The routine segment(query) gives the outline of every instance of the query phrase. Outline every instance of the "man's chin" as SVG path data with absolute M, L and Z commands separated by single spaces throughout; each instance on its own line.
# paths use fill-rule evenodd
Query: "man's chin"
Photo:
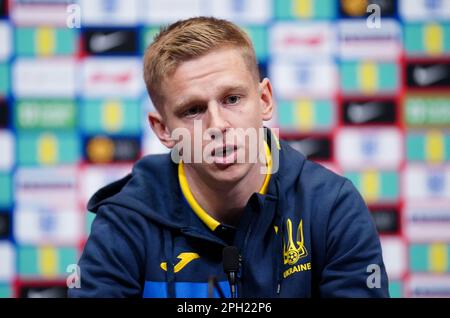
M 243 178 L 244 178 L 246 173 L 248 169 L 248 164 L 236 163 L 225 163 L 215 162 L 207 165 L 207 172 L 212 179 L 223 184 L 228 184 L 232 185 L 237 183 Z

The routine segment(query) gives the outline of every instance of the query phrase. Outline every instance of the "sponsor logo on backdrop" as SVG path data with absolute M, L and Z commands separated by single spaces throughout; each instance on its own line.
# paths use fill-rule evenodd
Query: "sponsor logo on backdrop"
M 395 124 L 397 119 L 397 114 L 395 100 L 385 100 L 381 101 L 368 99 L 368 100 L 353 101 L 347 100 L 343 102 L 342 120 L 344 124 L 348 125 L 381 124 Z
M 447 131 L 434 129 L 424 131 L 416 130 L 418 131 L 410 130 L 406 135 L 406 149 L 407 159 L 410 161 L 426 161 L 434 164 L 444 162 L 450 160 L 450 135 Z
M 409 246 L 409 254 L 410 272 L 421 272 L 441 274 L 445 273 L 450 271 L 449 265 L 448 258 L 450 247 L 447 243 L 443 242 L 426 242 L 422 243 L 411 243 Z
M 36 0 L 32 1 L 24 0 L 9 1 L 9 13 L 15 25 L 22 26 L 34 26 L 38 25 L 57 26 L 66 27 L 67 10 L 67 6 L 77 1 L 73 0 Z
M 343 60 L 340 65 L 340 85 L 343 92 L 348 95 L 375 95 L 379 94 L 384 95 L 388 94 L 392 95 L 396 93 L 399 85 L 399 66 L 393 62 L 374 62 L 370 60 L 354 61 L 347 61 Z
M 17 101 L 15 105 L 15 126 L 21 129 L 71 129 L 75 128 L 76 114 L 76 106 L 74 101 L 70 100 L 55 100 L 27 99 Z
M 0 241 L 0 281 L 8 281 L 13 279 L 15 274 L 15 252 L 12 244 L 7 241 Z
M 85 134 L 90 135 L 100 134 L 102 133 L 126 135 L 140 135 L 143 126 L 148 128 L 148 122 L 144 122 L 147 118 L 147 113 L 143 113 L 138 100 L 120 99 L 113 99 L 91 100 L 83 100 L 79 108 L 79 117 L 80 122 L 79 126 Z
M 444 62 L 440 63 L 436 62 L 418 63 L 412 62 L 408 62 L 406 68 L 407 66 L 407 86 L 410 88 L 432 88 L 436 87 L 443 88 L 450 88 L 450 62 Z
M 61 280 L 61 284 L 65 284 L 64 279 L 67 275 L 66 269 L 71 264 L 76 263 L 79 255 L 76 247 L 57 247 L 50 245 L 41 246 L 17 245 L 18 272 L 21 277 L 43 279 Z
M 134 58 L 124 58 L 120 57 L 114 58 L 88 58 L 83 61 L 83 80 L 82 93 L 84 97 L 118 97 L 118 96 L 134 98 L 138 98 L 144 91 L 142 76 L 142 63 L 140 59 Z
M 305 97 L 324 98 L 330 98 L 334 96 L 337 88 L 337 72 L 335 63 L 328 59 L 311 63 L 306 60 L 276 59 L 270 65 L 269 74 L 273 84 L 274 90 L 280 99 L 292 99 Z
M 338 25 L 339 53 L 341 58 L 346 59 L 395 59 L 399 57 L 402 51 L 402 37 L 400 25 L 395 19 L 383 19 L 383 28 L 367 28 L 365 21 L 353 20 L 340 21 Z
M 382 17 L 390 17 L 395 16 L 396 10 L 396 4 L 394 1 L 378 0 L 367 0 L 362 1 L 358 0 L 339 0 L 339 11 L 343 17 L 364 17 L 370 15 L 370 11 L 367 10 L 370 5 L 377 5 L 380 9 L 380 13 Z
M 39 26 L 32 28 L 16 28 L 15 31 L 16 46 L 15 48 L 17 56 L 40 56 L 44 57 L 55 56 L 66 56 L 75 55 L 78 49 L 78 35 L 76 31 L 68 28 L 55 28 L 44 26 Z
M 398 234 L 400 230 L 400 215 L 398 209 L 394 207 L 390 208 L 386 208 L 370 207 L 370 212 L 375 224 L 379 234 Z
M 432 96 L 407 96 L 405 103 L 405 120 L 408 126 L 450 126 L 450 96 L 442 95 L 436 95 Z
M 450 297 L 450 275 L 435 275 L 417 274 L 413 274 L 407 281 L 406 285 L 407 291 L 407 295 L 410 297 L 422 298 L 435 297 L 443 297 L 447 298 Z
M 344 169 L 371 168 L 395 169 L 399 167 L 402 157 L 402 133 L 396 128 L 341 128 L 336 135 L 336 158 L 338 162 Z
M 406 244 L 401 238 L 387 237 L 382 237 L 380 241 L 381 241 L 383 255 L 383 259 L 388 275 L 390 279 L 400 279 L 407 269 L 407 255 Z
M 281 130 L 284 132 L 288 131 L 293 133 L 304 132 L 310 132 L 314 131 L 321 132 L 327 132 L 331 130 L 335 124 L 336 120 L 335 116 L 336 110 L 336 106 L 333 100 L 323 100 L 301 99 L 293 101 L 278 101 L 277 106 L 277 122 Z
M 37 168 L 33 167 L 26 168 L 22 167 L 18 168 L 15 175 L 15 197 L 18 205 L 38 205 L 40 204 L 47 205 L 55 209 L 72 209 L 77 206 L 77 193 L 78 171 L 76 167 L 71 166 L 61 167 L 41 167 Z M 51 202 L 48 198 L 52 198 Z
M 407 56 L 418 57 L 432 57 L 434 58 L 442 56 L 449 55 L 450 49 L 445 40 L 449 36 L 450 30 L 447 24 L 440 24 L 432 21 L 425 23 L 416 23 L 406 24 L 404 27 L 404 37 L 405 41 L 404 45 Z
M 33 282 L 33 284 L 27 285 L 29 284 L 20 285 L 18 291 L 18 297 L 23 298 L 67 298 L 67 290 L 66 286 L 62 286 L 55 283 L 53 284 L 46 282 L 45 283 Z
M 110 54 L 112 53 L 125 55 L 130 54 L 135 54 L 137 51 L 138 36 L 137 31 L 130 29 L 129 30 L 123 29 L 86 29 L 83 33 L 84 46 L 90 55 L 97 55 Z
M 442 165 L 430 166 L 423 164 L 408 164 L 404 171 L 404 194 L 407 200 L 418 201 L 426 199 L 429 200 L 450 200 L 450 165 Z
M 139 23 L 140 5 L 142 2 L 138 0 L 116 0 L 112 1 L 96 0 L 80 0 L 82 24 L 86 26 L 134 26 Z
M 312 19 L 316 18 L 321 19 L 332 19 L 336 17 L 337 13 L 336 14 L 337 7 L 335 2 L 327 1 L 322 1 L 304 0 L 300 1 L 296 0 L 290 0 L 288 1 L 275 1 L 274 4 L 275 15 L 277 19 L 283 20 L 290 19 Z
M 396 203 L 399 197 L 399 175 L 397 171 L 381 171 L 378 169 L 367 169 L 364 171 L 345 171 L 344 176 L 348 178 L 354 184 L 368 204 L 391 204 Z
M 72 164 L 77 163 L 81 156 L 80 138 L 75 132 L 67 131 L 55 132 L 23 132 L 18 135 L 17 140 L 17 162 L 21 165 L 45 165 L 68 164 Z
M 429 200 L 412 203 L 407 202 L 404 208 L 404 231 L 409 239 L 415 242 L 440 241 L 446 241 L 450 240 L 450 233 L 449 229 L 450 225 L 450 202 L 436 202 L 433 200 Z
M 115 164 L 112 166 L 107 166 L 103 165 L 99 166 L 85 165 L 80 171 L 80 195 L 83 205 L 85 205 L 93 194 L 102 187 L 108 184 L 118 180 L 124 177 L 131 172 L 132 165 L 119 165 Z
M 1 153 L 0 158 L 0 171 L 5 170 L 3 171 L 7 171 L 11 169 L 14 163 L 15 158 L 14 141 L 14 136 L 11 131 L 2 129 L 0 129 L 0 149 Z
M 399 13 L 402 18 L 408 21 L 427 21 L 446 20 L 450 19 L 450 0 L 415 0 L 413 6 L 410 0 L 399 0 Z
M 76 63 L 74 59 L 68 58 L 41 58 L 37 59 L 25 58 L 15 59 L 12 71 L 12 87 L 14 94 L 18 97 L 29 97 L 33 98 L 42 97 L 46 98 L 55 97 L 74 97 L 76 92 Z
M 81 240 L 84 229 L 82 224 L 84 219 L 83 214 L 76 210 L 70 210 L 66 209 L 62 210 L 43 204 L 30 204 L 19 205 L 15 210 L 14 231 L 16 240 L 21 244 L 26 245 L 44 245 L 48 244 L 55 245 L 76 245 Z
M 292 147 L 303 154 L 310 160 L 325 161 L 332 161 L 332 144 L 333 140 L 331 136 L 322 137 L 314 136 L 296 139 L 291 139 L 287 137 L 283 137 L 289 144 Z
M 6 22 L 4 21 L 0 21 L 0 38 L 2 42 L 2 44 L 0 47 L 0 61 L 6 61 L 10 57 L 12 48 L 12 42 L 10 25 Z
M 117 137 L 97 136 L 90 137 L 85 140 L 85 150 L 86 160 L 91 163 L 98 163 L 129 162 L 137 160 L 140 155 L 140 137 Z
M 270 46 L 271 54 L 275 54 L 281 57 L 285 56 L 298 57 L 300 51 L 302 58 L 306 59 L 327 58 L 335 54 L 335 36 L 334 31 L 329 23 L 303 23 L 285 22 L 275 24 L 270 30 Z

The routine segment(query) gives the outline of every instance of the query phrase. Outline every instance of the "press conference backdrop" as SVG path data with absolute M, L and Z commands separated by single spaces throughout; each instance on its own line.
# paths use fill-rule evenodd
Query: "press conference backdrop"
M 146 113 L 152 108 L 142 81 L 142 55 L 160 26 L 189 16 L 208 15 L 230 19 L 244 28 L 253 39 L 262 74 L 271 78 L 278 107 L 276 118 L 269 125 L 281 128 L 281 133 L 292 145 L 310 158 L 349 178 L 361 192 L 369 207 L 380 234 L 393 297 L 450 296 L 450 0 L 365 0 L 103 0 L 70 1 L 52 0 L 0 1 L 0 297 L 55 297 L 64 295 L 68 266 L 77 261 L 90 230 L 94 215 L 85 209 L 88 198 L 97 188 L 126 174 L 135 160 L 145 154 L 164 152 L 147 125 Z M 366 11 L 368 4 L 377 4 L 381 9 L 381 21 Z

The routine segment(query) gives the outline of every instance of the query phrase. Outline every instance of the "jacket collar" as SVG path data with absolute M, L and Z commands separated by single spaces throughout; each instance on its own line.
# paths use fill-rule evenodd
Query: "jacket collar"
M 178 165 L 178 181 L 183 195 L 188 204 L 194 212 L 198 217 L 211 231 L 215 231 L 220 224 L 220 222 L 215 219 L 206 211 L 201 206 L 197 201 L 191 191 L 188 183 L 186 177 L 184 169 L 184 165 L 182 161 Z M 263 195 L 267 194 L 268 189 L 271 178 L 272 168 L 272 159 L 271 150 L 266 140 L 265 145 L 265 151 L 266 159 L 268 167 L 268 172 L 266 175 L 262 186 L 258 192 L 259 194 Z

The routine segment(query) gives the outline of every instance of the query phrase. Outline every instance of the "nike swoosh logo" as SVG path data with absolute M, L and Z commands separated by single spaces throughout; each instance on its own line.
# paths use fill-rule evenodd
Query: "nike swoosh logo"
M 103 52 L 109 50 L 122 44 L 125 42 L 125 33 L 121 31 L 118 31 L 113 33 L 107 34 L 95 34 L 91 37 L 90 41 L 90 45 L 91 49 L 95 52 Z
M 428 67 L 423 67 L 417 66 L 413 71 L 413 76 L 418 85 L 423 86 L 428 86 L 446 77 L 447 76 L 447 72 L 445 68 L 441 65 L 436 65 Z
M 351 104 L 348 110 L 348 115 L 352 122 L 357 123 L 364 123 L 377 117 L 382 114 L 382 112 L 377 106 L 375 103 L 368 103 L 364 104 Z
M 27 298 L 53 298 L 61 296 L 57 289 L 52 288 L 48 288 L 50 289 L 40 290 L 41 291 L 30 290 L 27 295 Z
M 201 257 L 196 253 L 186 252 L 182 252 L 184 253 L 181 253 L 176 257 L 181 260 L 176 264 L 174 268 L 174 272 L 177 273 L 182 270 L 185 266 L 195 259 L 197 259 Z M 161 269 L 162 269 L 167 272 L 167 263 L 163 261 L 160 265 Z
M 302 153 L 305 157 L 309 157 L 311 155 L 315 153 L 320 149 L 317 145 L 317 144 L 313 142 L 310 138 L 306 138 L 302 140 L 298 143 L 299 144 L 295 143 L 293 148 Z

